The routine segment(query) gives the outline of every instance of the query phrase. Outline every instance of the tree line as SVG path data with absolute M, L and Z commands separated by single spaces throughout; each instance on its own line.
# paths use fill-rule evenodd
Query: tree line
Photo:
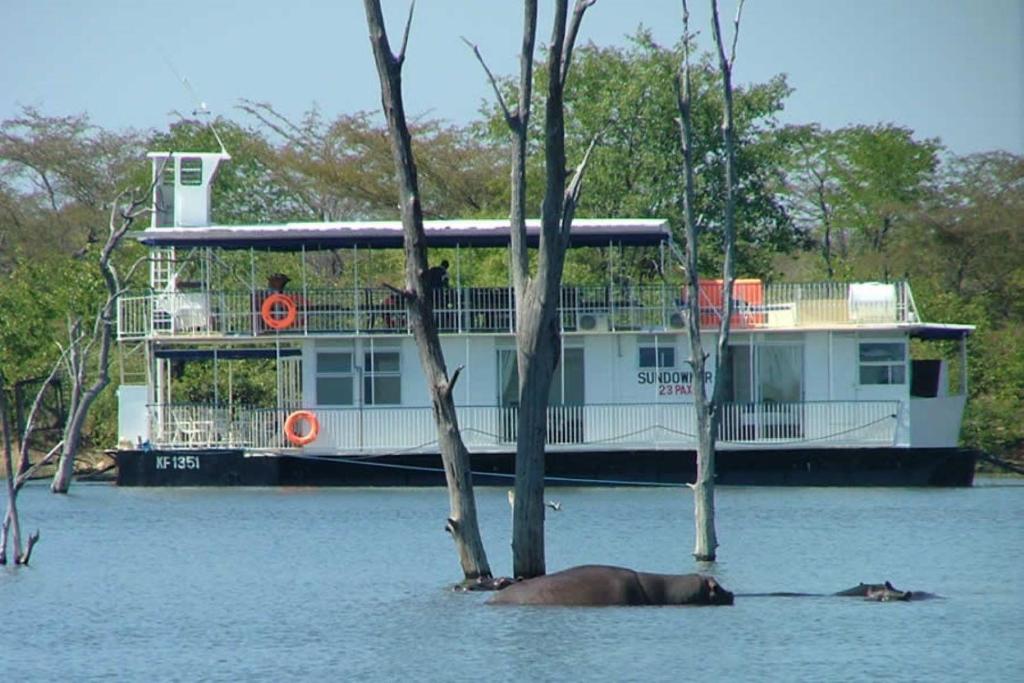
M 1024 347 L 1018 335 L 1024 311 L 1024 157 L 1000 151 L 960 156 L 896 123 L 857 125 L 831 130 L 817 124 L 783 125 L 778 119 L 793 88 L 781 74 L 765 82 L 734 87 L 736 274 L 774 281 L 909 279 L 924 319 L 978 325 L 969 347 L 971 380 L 963 443 L 1004 456 L 1020 454 L 1024 440 Z M 55 116 L 29 107 L 0 124 L 0 365 L 9 388 L 45 378 L 59 353 L 71 314 L 93 319 L 108 295 L 96 263 L 104 243 L 111 204 L 122 188 L 149 184 L 146 150 L 214 151 L 219 148 L 208 121 L 181 119 L 162 131 L 105 130 L 85 115 Z M 329 116 L 314 108 L 292 121 L 268 103 L 241 102 L 233 115 L 212 121 L 232 156 L 214 187 L 214 221 L 221 223 L 259 223 L 309 220 L 397 218 L 394 171 L 386 126 L 376 113 L 358 112 Z M 667 217 L 682 244 L 682 161 L 673 81 L 683 45 L 661 46 L 640 29 L 625 47 L 576 46 L 572 77 L 564 85 L 566 159 L 580 159 L 596 137 L 576 216 Z M 421 118 L 409 123 L 425 218 L 505 216 L 510 204 L 506 121 L 497 104 L 466 125 Z M 696 56 L 692 68 L 695 214 L 707 217 L 699 263 L 701 274 L 713 277 L 721 270 L 721 188 L 725 155 L 718 129 L 724 105 L 713 56 Z M 115 397 L 109 390 L 98 398 L 85 429 L 86 446 L 106 448 L 115 442 Z M 527 216 L 540 215 L 544 158 L 532 133 L 525 154 Z M 463 273 L 471 281 L 505 269 L 504 255 L 491 254 Z M 648 258 L 626 264 L 634 278 L 681 278 L 680 273 L 658 273 Z M 124 273 L 144 253 L 128 239 L 112 258 Z M 328 275 L 344 270 L 346 254 L 328 254 L 318 266 Z M 544 128 L 544 106 L 536 106 L 529 122 L 534 134 Z M 566 282 L 588 270 L 587 262 L 565 264 Z M 533 97 L 546 90 L 547 69 L 538 67 Z M 127 286 L 145 287 L 145 269 L 135 269 Z M 514 80 L 497 78 L 498 89 L 512 97 Z

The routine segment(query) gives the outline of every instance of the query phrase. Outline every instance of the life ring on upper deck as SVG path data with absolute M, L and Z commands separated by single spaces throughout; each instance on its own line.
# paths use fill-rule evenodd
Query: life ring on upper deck
M 312 411 L 304 410 L 298 410 L 290 414 L 287 418 L 284 424 L 284 433 L 289 442 L 296 446 L 304 446 L 314 441 L 317 437 L 319 433 L 320 427 L 317 417 Z M 300 421 L 305 421 L 308 425 L 308 432 L 303 435 L 299 435 L 296 431 L 296 427 Z
M 284 329 L 289 327 L 295 322 L 297 315 L 297 307 L 295 301 L 290 297 L 281 293 L 273 293 L 264 300 L 261 306 L 261 316 L 266 325 L 276 330 Z M 285 313 L 283 317 L 276 317 L 274 310 L 275 305 L 280 305 L 284 307 Z

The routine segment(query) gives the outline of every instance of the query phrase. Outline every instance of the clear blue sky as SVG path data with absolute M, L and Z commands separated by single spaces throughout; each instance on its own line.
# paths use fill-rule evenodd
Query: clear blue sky
M 48 115 L 87 112 L 95 123 L 107 127 L 164 128 L 172 121 L 171 110 L 190 111 L 197 105 L 174 74 L 184 76 L 215 113 L 243 120 L 235 106 L 241 97 L 268 102 L 289 115 L 297 115 L 316 102 L 325 114 L 379 109 L 379 93 L 360 0 L 160 0 L 0 0 L 0 118 L 12 117 L 22 105 L 36 106 Z M 744 13 L 736 72 L 736 82 L 762 81 L 776 73 L 787 73 L 794 91 L 783 119 L 792 122 L 818 122 L 832 129 L 851 123 L 891 122 L 910 127 L 921 137 L 938 137 L 957 154 L 1002 149 L 1024 154 L 1024 0 L 748 0 Z M 408 112 L 463 122 L 473 118 L 490 91 L 483 74 L 459 36 L 478 42 L 494 72 L 514 72 L 523 12 L 519 0 L 419 0 L 404 72 Z M 658 42 L 673 44 L 680 33 L 680 0 L 599 0 L 586 17 L 580 40 L 619 45 L 641 22 L 652 29 Z M 408 6 L 406 0 L 384 0 L 393 40 L 397 42 Z M 692 21 L 710 48 L 706 0 L 691 0 Z M 550 25 L 545 11 L 538 34 L 546 42 Z M 723 18 L 731 22 L 734 2 L 723 0 Z

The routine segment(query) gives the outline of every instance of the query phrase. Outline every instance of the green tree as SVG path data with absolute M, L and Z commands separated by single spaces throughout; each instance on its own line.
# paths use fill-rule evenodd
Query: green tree
M 917 140 L 910 129 L 890 124 L 852 126 L 830 132 L 816 125 L 789 127 L 781 136 L 787 156 L 782 159 L 787 170 L 790 210 L 802 227 L 813 236 L 823 260 L 823 268 L 829 279 L 841 271 L 874 277 L 888 277 L 892 270 L 889 258 L 889 247 L 899 231 L 920 208 L 933 197 L 941 147 L 935 139 Z
M 103 237 L 107 208 L 120 187 L 126 183 L 135 169 L 142 150 L 142 136 L 132 131 L 113 133 L 95 127 L 84 114 L 61 117 L 47 116 L 32 108 L 24 108 L 20 115 L 0 122 L 0 271 L 11 269 L 19 255 L 36 257 L 48 253 L 83 256 L 89 248 L 96 250 Z
M 907 219 L 907 226 L 889 248 L 893 265 L 912 279 L 918 305 L 928 320 L 967 322 L 979 327 L 969 343 L 970 391 L 962 438 L 966 445 L 1005 455 L 1023 450 L 1024 442 L 1024 343 L 1019 331 L 1024 325 L 1024 302 L 1019 294 L 1024 286 L 1024 167 L 1024 157 L 1003 152 L 994 152 L 950 159 L 943 167 L 939 186 L 930 201 Z
M 46 376 L 60 354 L 58 343 L 67 344 L 69 320 L 94 320 L 106 297 L 102 275 L 95 267 L 109 219 L 109 210 L 121 186 L 146 184 L 148 172 L 141 158 L 145 148 L 142 135 L 133 131 L 109 133 L 92 125 L 86 115 L 51 117 L 27 107 L 19 116 L 0 123 L 0 311 L 0 367 L 11 384 Z M 113 422 L 102 419 L 101 412 L 111 416 L 113 402 L 106 394 L 99 399 L 86 424 L 85 443 L 110 442 Z M 144 252 L 139 245 L 128 245 L 111 258 L 122 273 Z
M 577 211 L 580 216 L 630 216 L 667 218 L 682 242 L 682 154 L 677 123 L 678 113 L 673 84 L 682 55 L 681 44 L 670 49 L 656 44 L 648 30 L 639 29 L 625 48 L 585 45 L 574 51 L 573 78 L 566 85 L 566 147 L 569 158 L 581 158 L 591 138 L 601 134 L 587 170 L 587 187 Z M 781 74 L 769 82 L 734 88 L 737 195 L 737 272 L 749 275 L 770 275 L 772 253 L 791 251 L 803 244 L 803 238 L 790 219 L 780 193 L 783 183 L 778 168 L 784 152 L 776 118 L 791 90 Z M 723 96 L 718 83 L 717 60 L 706 54 L 692 64 L 695 195 L 695 212 L 706 219 L 707 230 L 702 234 L 701 271 L 709 273 L 721 270 L 723 213 L 725 149 L 719 130 L 723 114 Z M 537 107 L 538 114 L 531 123 L 535 140 L 543 139 L 543 107 Z M 502 132 L 500 113 L 491 111 L 488 125 L 496 136 Z M 539 163 L 530 165 L 530 187 L 539 188 Z M 537 68 L 538 93 L 546 88 L 545 69 Z M 540 206 L 536 189 L 528 199 L 528 206 Z
M 271 157 L 266 160 L 277 182 L 302 203 L 315 220 L 389 219 L 395 215 L 392 159 L 386 128 L 377 123 L 372 113 L 342 114 L 332 120 L 326 120 L 316 108 L 307 111 L 300 121 L 291 121 L 268 104 L 245 101 L 240 107 L 272 134 L 275 141 Z M 418 172 L 423 188 L 423 210 L 425 218 L 444 218 L 490 216 L 500 208 L 507 191 L 501 182 L 500 151 L 471 128 L 449 125 L 439 121 L 425 120 L 410 125 L 410 132 L 414 137 L 413 151 L 420 160 Z

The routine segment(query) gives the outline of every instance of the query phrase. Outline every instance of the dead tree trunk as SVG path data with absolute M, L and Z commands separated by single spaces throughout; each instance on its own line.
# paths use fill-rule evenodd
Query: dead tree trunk
M 138 217 L 148 212 L 149 194 L 140 192 L 123 192 L 115 199 L 110 213 L 108 237 L 101 251 L 99 265 L 107 291 L 107 298 L 96 318 L 90 335 L 84 336 L 81 332 L 81 320 L 72 320 L 69 324 L 69 345 L 65 353 L 67 375 L 71 384 L 68 416 L 63 433 L 63 447 L 51 485 L 51 491 L 55 493 L 67 493 L 71 483 L 75 462 L 81 443 L 83 428 L 91 406 L 110 381 L 109 370 L 111 350 L 115 331 L 117 298 L 122 290 L 119 275 L 112 261 L 113 255 L 122 239 Z M 89 386 L 89 364 L 96 344 L 95 359 L 95 375 Z
M 734 35 L 730 57 L 726 55 L 720 30 L 717 0 L 711 0 L 713 33 L 718 52 L 724 100 L 722 130 L 725 152 L 725 195 L 722 221 L 724 250 L 722 306 L 712 393 L 709 398 L 704 384 L 707 355 L 702 344 L 700 328 L 701 311 L 698 266 L 698 241 L 702 226 L 698 225 L 695 209 L 692 109 L 692 89 L 689 48 L 691 40 L 687 2 L 683 0 L 684 60 L 677 80 L 679 117 L 684 167 L 684 191 L 683 196 L 686 245 L 685 263 L 687 272 L 688 330 L 691 346 L 691 363 L 694 373 L 694 400 L 697 423 L 697 474 L 693 485 L 695 530 L 694 557 L 699 561 L 715 561 L 718 544 L 715 526 L 714 480 L 716 443 L 725 389 L 728 380 L 730 361 L 728 344 L 733 307 L 735 236 L 735 187 L 736 183 L 731 74 L 743 2 L 739 3 L 734 24 Z
M 449 493 L 450 513 L 446 527 L 454 540 L 466 581 L 491 579 L 491 573 L 479 529 L 471 474 L 469 454 L 460 434 L 452 391 L 461 368 L 456 369 L 449 379 L 434 320 L 430 293 L 425 280 L 427 268 L 427 250 L 415 162 L 405 116 L 401 87 L 401 74 L 412 16 L 412 7 L 398 55 L 392 53 L 385 28 L 379 0 L 364 0 L 369 32 L 381 87 L 382 104 L 389 131 L 398 184 L 404 239 L 406 286 L 402 293 L 409 315 L 410 325 L 418 346 L 421 364 L 432 399 L 440 449 Z
M 541 231 L 536 272 L 530 276 L 526 237 L 526 166 L 527 134 L 530 112 L 537 11 L 537 0 L 524 1 L 524 26 L 520 57 L 519 101 L 514 112 L 507 106 L 489 70 L 485 67 L 512 135 L 510 224 L 511 228 L 512 273 L 516 302 L 516 328 L 519 400 L 513 517 L 513 569 L 515 576 L 528 578 L 546 573 L 544 539 L 544 489 L 547 410 L 550 387 L 559 358 L 561 341 L 558 308 L 563 268 L 572 220 L 581 190 L 583 174 L 593 143 L 567 185 L 564 131 L 564 89 L 574 46 L 584 13 L 596 0 L 576 0 L 571 20 L 568 16 L 568 0 L 557 0 L 547 63 L 548 75 L 545 116 L 545 188 L 541 217 Z
M 20 520 L 17 505 L 17 495 L 26 478 L 24 475 L 16 476 L 11 451 L 11 439 L 12 427 L 9 416 L 4 375 L 0 371 L 0 426 L 3 432 L 3 463 L 6 477 L 7 507 L 0 529 L 0 565 L 7 565 L 7 551 L 10 539 L 15 565 L 28 565 L 32 551 L 39 538 L 38 530 L 29 536 L 23 553 L 22 547 Z M 29 415 L 29 423 L 24 431 L 30 435 L 34 411 Z M 44 383 L 40 391 L 41 395 L 48 383 Z
M 37 416 L 41 410 L 45 392 L 60 372 L 66 357 L 62 354 L 54 364 L 49 374 L 40 387 L 22 426 L 22 441 L 17 474 L 11 469 L 11 462 L 9 436 L 12 432 L 6 402 L 3 374 L 0 370 L 0 418 L 4 435 L 3 454 L 7 477 L 8 504 L 0 530 L 0 565 L 5 564 L 7 560 L 8 532 L 13 531 L 13 549 L 16 564 L 28 564 L 33 548 L 39 539 L 39 531 L 30 534 L 24 552 L 20 549 L 20 521 L 17 505 L 17 495 L 26 482 L 41 468 L 50 464 L 57 452 L 63 445 L 63 441 L 58 442 L 45 456 L 34 463 L 30 463 L 30 445 L 35 427 Z

